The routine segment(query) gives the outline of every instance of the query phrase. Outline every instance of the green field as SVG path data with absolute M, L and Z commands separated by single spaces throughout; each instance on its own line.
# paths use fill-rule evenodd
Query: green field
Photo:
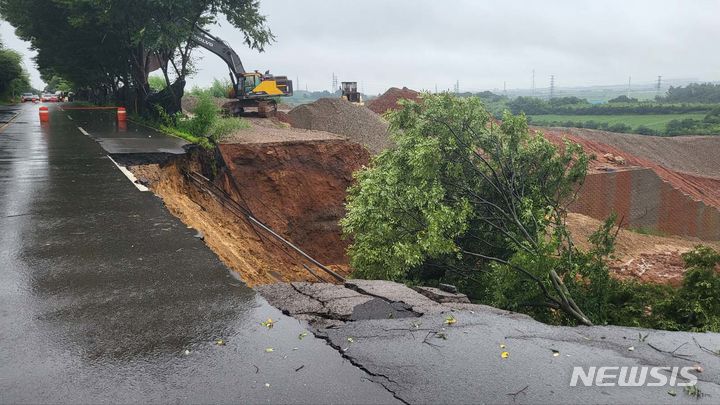
M 535 115 L 531 116 L 532 124 L 537 125 L 541 125 L 550 123 L 554 121 L 561 122 L 565 122 L 569 121 L 576 122 L 581 122 L 594 121 L 598 123 L 606 122 L 610 125 L 621 123 L 636 128 L 641 125 L 660 132 L 665 130 L 666 124 L 670 121 L 675 119 L 680 120 L 688 118 L 698 120 L 702 120 L 707 115 L 704 113 L 690 113 L 683 114 L 633 115 Z

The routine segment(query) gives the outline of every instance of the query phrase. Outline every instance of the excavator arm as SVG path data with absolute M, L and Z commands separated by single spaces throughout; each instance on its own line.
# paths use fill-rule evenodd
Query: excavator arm
M 239 57 L 234 50 L 221 39 L 212 35 L 206 31 L 196 26 L 191 38 L 195 43 L 219 56 L 228 66 L 234 77 L 234 82 L 237 82 L 238 78 L 242 77 L 246 72 L 242 63 Z

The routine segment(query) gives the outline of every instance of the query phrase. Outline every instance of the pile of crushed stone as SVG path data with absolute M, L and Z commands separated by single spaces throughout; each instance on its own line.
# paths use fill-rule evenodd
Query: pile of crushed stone
M 298 106 L 288 113 L 292 127 L 330 132 L 348 137 L 352 141 L 362 144 L 372 153 L 376 154 L 394 145 L 388 134 L 388 123 L 379 116 L 365 107 L 356 105 L 341 99 L 322 98 L 312 103 Z
M 401 89 L 394 87 L 392 87 L 379 97 L 370 101 L 367 105 L 368 108 L 374 112 L 379 114 L 383 114 L 391 110 L 395 110 L 399 108 L 398 102 L 402 99 L 407 99 L 413 101 L 419 100 L 420 93 L 416 91 L 404 87 Z

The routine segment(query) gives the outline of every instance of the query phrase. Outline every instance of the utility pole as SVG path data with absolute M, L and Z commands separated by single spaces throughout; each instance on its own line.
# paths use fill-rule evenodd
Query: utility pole
M 299 89 L 301 88 L 300 85 L 299 76 L 296 76 L 296 83 L 294 85 L 295 88 Z
M 550 78 L 550 91 L 549 98 L 552 99 L 554 98 L 555 94 L 555 75 L 551 75 Z
M 531 86 L 532 92 L 532 96 L 535 96 L 535 69 L 533 69 L 532 72 L 532 88 Z

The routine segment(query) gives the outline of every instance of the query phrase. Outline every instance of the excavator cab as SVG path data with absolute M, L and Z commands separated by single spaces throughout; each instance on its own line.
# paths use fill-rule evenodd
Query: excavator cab
M 271 75 L 267 71 L 264 75 L 258 71 L 242 74 L 242 79 L 238 86 L 242 88 L 241 94 L 246 98 L 259 98 L 271 96 L 292 96 L 293 92 L 292 86 L 292 82 L 284 76 L 275 76 Z

